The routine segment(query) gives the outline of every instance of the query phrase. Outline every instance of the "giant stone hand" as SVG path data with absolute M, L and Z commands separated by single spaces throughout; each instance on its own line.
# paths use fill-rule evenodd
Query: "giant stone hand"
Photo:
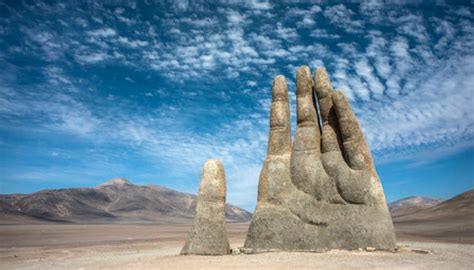
M 325 69 L 317 67 L 313 81 L 308 67 L 303 66 L 298 69 L 296 79 L 297 111 L 297 126 L 293 145 L 291 139 L 290 111 L 287 85 L 284 77 L 280 75 L 275 78 L 273 85 L 269 141 L 267 155 L 260 175 L 257 206 L 245 242 L 245 247 L 255 251 L 278 250 L 320 250 L 336 248 L 351 249 L 370 247 L 381 249 L 391 249 L 395 247 L 395 239 L 392 221 L 390 217 L 381 185 L 369 150 L 358 122 L 343 93 L 333 90 Z

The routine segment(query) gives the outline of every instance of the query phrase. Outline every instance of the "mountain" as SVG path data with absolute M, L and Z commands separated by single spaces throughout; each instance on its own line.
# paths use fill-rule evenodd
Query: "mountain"
M 444 201 L 440 199 L 435 199 L 426 197 L 416 196 L 412 197 L 404 198 L 388 204 L 390 212 L 393 218 L 410 214 L 417 212 L 421 210 L 429 208 L 439 204 Z
M 429 239 L 439 241 L 443 241 L 474 244 L 474 188 L 450 199 L 430 207 L 425 208 L 414 212 L 403 215 L 393 217 L 393 221 L 397 232 L 397 236 L 406 237 L 414 237 L 420 240 Z
M 472 189 L 447 200 L 442 202 L 431 207 L 426 208 L 417 212 L 397 217 L 395 219 L 400 221 L 415 220 L 442 220 L 447 219 L 452 220 L 459 219 L 463 219 L 467 218 L 474 221 L 474 189 Z
M 154 185 L 137 186 L 122 178 L 116 178 L 108 181 L 94 188 L 78 188 L 45 190 L 29 194 L 20 194 L 0 195 L 0 223 L 39 223 L 49 221 L 79 223 L 191 223 L 194 216 L 196 204 L 196 196 L 191 194 L 178 192 L 162 186 Z M 226 204 L 226 217 L 229 222 L 248 222 L 251 218 L 251 213 L 232 205 Z

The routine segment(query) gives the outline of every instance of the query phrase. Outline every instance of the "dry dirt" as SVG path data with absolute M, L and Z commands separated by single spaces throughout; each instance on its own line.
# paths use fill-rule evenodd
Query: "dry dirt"
M 413 252 L 405 252 L 393 253 L 381 251 L 370 252 L 364 251 L 344 251 L 336 250 L 323 253 L 299 253 L 281 252 L 247 255 L 243 254 L 223 256 L 178 256 L 190 225 L 93 225 L 41 224 L 39 225 L 10 225 L 0 226 L 0 269 L 316 269 L 471 269 L 474 264 L 474 245 L 449 243 L 432 242 L 427 238 L 412 238 L 400 234 L 399 245 L 431 251 L 430 255 Z M 232 248 L 242 246 L 248 224 L 227 224 Z

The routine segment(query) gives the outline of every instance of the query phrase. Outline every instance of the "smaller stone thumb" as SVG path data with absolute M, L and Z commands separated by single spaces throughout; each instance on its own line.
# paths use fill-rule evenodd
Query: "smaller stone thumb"
M 210 160 L 206 161 L 202 172 L 200 185 L 198 197 L 198 201 L 205 202 L 210 202 L 222 205 L 223 206 L 225 205 L 226 193 L 226 180 L 223 165 L 219 160 L 215 159 Z
M 187 240 L 181 252 L 184 255 L 188 254 L 205 255 L 222 255 L 230 253 L 230 249 L 226 227 L 225 210 L 226 182 L 223 165 L 220 160 L 208 160 L 205 164 L 202 173 L 200 186 L 197 201 L 196 211 L 193 224 Z

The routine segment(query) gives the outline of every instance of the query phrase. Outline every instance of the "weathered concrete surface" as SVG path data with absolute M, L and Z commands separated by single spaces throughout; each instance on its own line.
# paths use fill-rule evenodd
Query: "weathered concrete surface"
M 293 146 L 291 142 L 291 127 L 287 85 L 283 76 L 279 75 L 274 79 L 268 150 L 259 181 L 259 189 L 257 206 L 245 242 L 245 247 L 257 252 L 271 250 L 296 250 L 315 251 L 329 249 L 354 249 L 370 247 L 378 249 L 395 249 L 395 234 L 382 189 L 371 155 L 358 122 L 348 102 L 342 93 L 333 90 L 326 71 L 322 68 L 316 69 L 313 81 L 308 67 L 300 67 L 297 72 L 296 80 L 297 106 L 297 126 Z M 321 118 L 322 128 L 318 117 L 318 107 Z
M 225 212 L 226 184 L 226 180 L 223 165 L 219 160 L 208 160 L 205 164 L 203 169 L 197 202 L 196 211 L 193 224 L 187 240 L 181 252 L 184 255 L 190 254 L 205 255 L 222 255 L 231 253 L 226 229 Z

